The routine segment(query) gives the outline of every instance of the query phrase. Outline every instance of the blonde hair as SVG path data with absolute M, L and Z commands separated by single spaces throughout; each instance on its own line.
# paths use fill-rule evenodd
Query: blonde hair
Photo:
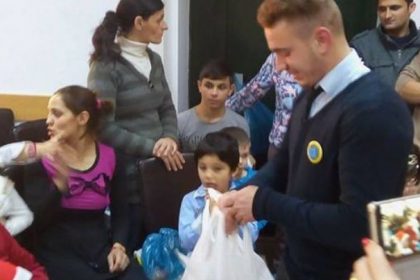
M 339 9 L 334 0 L 264 0 L 258 9 L 257 15 L 257 19 L 260 25 L 264 28 L 271 28 L 278 22 L 282 20 L 301 23 L 305 30 L 312 30 L 313 27 L 320 25 L 327 27 L 335 34 L 344 34 L 343 20 Z

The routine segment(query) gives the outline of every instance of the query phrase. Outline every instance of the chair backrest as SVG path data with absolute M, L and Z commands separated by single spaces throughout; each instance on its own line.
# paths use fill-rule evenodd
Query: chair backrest
M 167 170 L 162 160 L 154 158 L 146 159 L 139 162 L 139 167 L 141 182 L 141 196 L 143 201 L 144 211 L 143 215 L 144 219 L 144 230 L 146 235 L 157 231 L 163 227 L 167 227 L 177 229 L 180 206 L 184 195 L 197 188 L 200 184 L 196 166 L 194 159 L 193 154 L 183 154 L 186 162 L 183 169 L 175 172 Z
M 14 123 L 14 115 L 12 110 L 8 108 L 0 108 L 0 132 L 1 130 L 0 137 L 0 146 L 1 146 L 14 141 L 13 131 Z
M 28 141 L 40 142 L 44 141 L 48 139 L 48 133 L 47 129 L 46 120 L 44 119 L 37 119 L 39 120 L 26 121 L 16 126 L 13 131 L 15 139 L 18 141 Z

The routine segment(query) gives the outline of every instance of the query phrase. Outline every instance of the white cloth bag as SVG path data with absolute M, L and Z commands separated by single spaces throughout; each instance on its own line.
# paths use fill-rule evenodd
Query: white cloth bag
M 225 224 L 224 215 L 215 204 L 210 214 L 210 203 L 207 199 L 203 215 L 202 233 L 190 257 L 180 256 L 186 266 L 184 274 L 182 278 L 184 280 L 248 280 L 263 280 L 274 279 L 263 259 L 254 252 L 251 237 L 248 229 L 243 226 L 243 238 L 240 237 L 238 231 L 229 235 L 225 234 Z M 217 201 L 221 194 L 215 190 L 208 188 L 210 198 Z

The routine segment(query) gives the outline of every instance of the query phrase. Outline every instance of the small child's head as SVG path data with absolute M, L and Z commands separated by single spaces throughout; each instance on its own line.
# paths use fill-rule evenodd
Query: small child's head
M 197 166 L 199 177 L 203 185 L 208 188 L 213 188 L 222 193 L 228 191 L 230 186 L 230 183 L 239 163 L 239 153 L 238 142 L 229 135 L 223 132 L 214 132 L 206 135 L 200 142 L 194 154 L 194 156 Z
M 211 109 L 217 109 L 221 108 L 225 106 L 225 102 L 234 90 L 233 77 L 233 73 L 227 64 L 223 60 L 219 59 L 209 61 L 200 71 L 199 78 L 197 83 L 198 89 L 201 95 L 201 104 L 205 105 Z
M 250 139 L 246 132 L 242 129 L 238 127 L 226 127 L 221 130 L 221 132 L 228 134 L 238 142 L 239 150 L 239 163 L 238 167 L 237 174 L 235 174 L 235 177 L 241 177 L 238 175 L 243 173 L 241 172 L 249 165 L 253 166 L 252 165 L 253 159 L 251 153 L 250 155 L 250 150 L 251 144 Z

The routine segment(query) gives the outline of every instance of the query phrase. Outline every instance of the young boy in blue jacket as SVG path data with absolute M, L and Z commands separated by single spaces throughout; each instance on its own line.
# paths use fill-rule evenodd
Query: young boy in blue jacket
M 207 189 L 212 188 L 222 193 L 234 189 L 233 177 L 238 168 L 239 160 L 239 149 L 238 141 L 225 132 L 215 132 L 207 134 L 199 144 L 194 154 L 200 180 L 202 184 L 200 187 L 184 196 L 181 206 L 179 220 L 179 225 L 178 229 L 181 246 L 185 252 L 190 253 L 194 248 L 201 234 L 203 212 L 207 197 Z M 257 240 L 259 231 L 258 222 L 252 222 L 245 225 L 249 230 L 253 241 Z

